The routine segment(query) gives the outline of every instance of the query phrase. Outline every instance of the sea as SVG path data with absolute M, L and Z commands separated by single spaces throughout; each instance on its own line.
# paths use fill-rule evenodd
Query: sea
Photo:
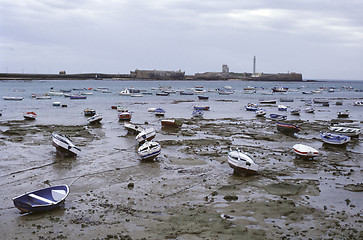
M 269 114 L 274 113 L 287 115 L 287 120 L 299 120 L 308 121 L 331 120 L 337 118 L 337 112 L 349 110 L 350 114 L 348 120 L 360 124 L 363 118 L 363 106 L 354 106 L 354 101 L 363 101 L 363 81 L 349 81 L 279 82 L 235 81 L 127 81 L 105 80 L 52 80 L 12 81 L 0 81 L 0 95 L 4 97 L 23 97 L 23 101 L 16 101 L 0 99 L 1 121 L 16 120 L 22 120 L 25 112 L 32 111 L 37 114 L 36 124 L 75 125 L 88 124 L 83 112 L 85 108 L 90 108 L 103 115 L 103 123 L 118 122 L 117 111 L 110 107 L 115 106 L 122 106 L 132 112 L 132 122 L 142 124 L 146 122 L 151 123 L 157 123 L 160 119 L 146 110 L 150 108 L 162 108 L 166 111 L 165 118 L 179 118 L 188 119 L 192 117 L 192 113 L 194 105 L 209 106 L 210 110 L 205 112 L 203 118 L 208 119 L 219 119 L 228 118 L 251 119 L 256 118 L 254 112 L 244 110 L 247 103 L 254 103 L 258 104 L 260 100 L 277 100 L 277 104 L 267 105 L 259 105 Z M 52 91 L 60 92 L 62 90 L 71 90 L 71 94 L 89 93 L 86 99 L 72 99 L 62 96 L 51 96 L 51 99 L 36 99 L 31 96 L 48 94 Z M 312 104 L 315 110 L 314 114 L 304 112 L 307 102 L 316 99 L 329 101 L 329 107 L 319 104 Z M 144 93 L 149 93 L 139 97 L 123 96 L 118 93 L 123 90 L 131 88 L 140 90 Z M 204 96 L 208 96 L 209 100 L 199 100 L 197 95 L 180 95 L 180 91 L 192 92 L 195 88 L 205 90 Z M 276 86 L 289 88 L 287 92 L 279 93 L 272 93 L 271 89 Z M 292 115 L 288 111 L 293 108 L 301 108 L 300 116 Z M 216 89 L 226 89 L 234 91 L 229 95 L 221 95 Z M 289 107 L 287 112 L 279 112 L 277 108 L 278 103 Z M 159 96 L 155 94 L 163 89 L 171 92 L 170 96 Z M 245 87 L 253 87 L 257 93 L 246 93 Z M 68 107 L 53 106 L 53 102 L 60 102 Z M 306 94 L 316 91 L 321 93 Z M 336 105 L 337 101 L 343 105 Z

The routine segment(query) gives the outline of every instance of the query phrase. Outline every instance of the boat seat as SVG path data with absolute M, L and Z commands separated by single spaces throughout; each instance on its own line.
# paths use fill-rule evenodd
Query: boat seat
M 37 199 L 50 204 L 56 203 L 56 202 L 45 198 L 34 194 L 30 194 L 27 196 L 29 196 L 33 198 Z

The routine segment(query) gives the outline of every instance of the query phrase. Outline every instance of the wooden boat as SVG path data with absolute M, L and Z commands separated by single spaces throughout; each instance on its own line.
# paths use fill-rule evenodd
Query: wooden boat
M 136 134 L 135 135 L 139 133 L 143 130 L 145 129 L 137 125 L 130 123 L 126 122 L 125 124 L 124 122 L 124 126 L 128 132 L 128 133 L 132 134 Z
M 6 100 L 20 101 L 23 100 L 23 97 L 13 97 L 3 96 L 3 99 Z
M 75 156 L 80 153 L 81 149 L 80 149 L 74 145 L 72 141 L 67 137 L 58 133 L 53 132 L 52 135 L 52 140 L 53 146 L 55 146 L 57 150 L 57 154 L 58 153 L 65 156 Z
M 164 119 L 160 121 L 162 122 L 161 123 L 162 127 L 171 127 L 178 128 L 182 126 L 183 122 L 181 120 L 175 119 Z
M 347 136 L 339 134 L 325 132 L 321 132 L 321 137 L 323 141 L 324 142 L 328 144 L 337 145 L 343 145 L 350 141 L 352 139 L 348 136 Z
M 269 117 L 269 119 L 274 120 L 286 120 L 287 118 L 287 116 L 285 115 L 274 114 L 270 114 Z
M 145 141 L 149 141 L 153 139 L 154 137 L 155 139 L 156 133 L 156 132 L 154 128 L 150 127 L 150 128 L 143 129 L 135 138 L 140 145 L 144 143 Z
M 33 212 L 46 211 L 51 210 L 58 207 L 62 205 L 69 194 L 69 187 L 66 185 L 61 185 L 57 186 L 54 186 L 37 190 L 23 194 L 12 199 L 15 206 L 23 213 Z
M 151 141 L 147 141 L 141 145 L 138 149 L 138 153 L 142 160 L 152 160 L 156 157 L 161 153 L 161 147 L 159 143 L 157 142 Z
M 340 118 L 348 118 L 349 116 L 349 110 L 344 110 L 346 111 L 341 111 L 337 113 L 337 117 Z
M 155 116 L 164 116 L 165 114 L 165 110 L 161 108 L 157 108 L 157 110 L 156 108 L 154 112 Z
M 207 111 L 211 108 L 209 106 L 197 105 L 195 105 L 194 108 L 194 110 L 202 110 Z
M 92 116 L 96 114 L 96 111 L 94 109 L 90 109 L 88 108 L 84 110 L 84 115 L 87 116 Z
M 202 110 L 195 110 L 192 112 L 192 116 L 195 117 L 203 117 L 204 113 L 204 111 Z
M 297 155 L 305 157 L 311 157 L 311 158 L 319 155 L 319 151 L 309 146 L 302 144 L 296 144 L 293 146 L 293 150 L 295 153 Z
M 244 174 L 254 174 L 258 171 L 258 166 L 253 160 L 250 156 L 243 152 L 242 152 L 238 149 L 236 150 L 231 150 L 228 154 L 228 163 L 230 167 L 234 169 L 236 172 Z
M 296 133 L 300 131 L 301 129 L 301 128 L 293 124 L 278 122 L 276 123 L 277 127 L 277 131 L 278 130 L 282 132 L 292 133 Z
M 87 119 L 87 121 L 91 124 L 100 123 L 100 122 L 103 118 L 104 117 L 100 114 L 96 114 L 92 116 Z
M 35 120 L 37 116 L 37 114 L 31 111 L 32 112 L 26 112 L 23 116 L 25 120 Z
M 248 111 L 256 111 L 258 109 L 258 105 L 257 104 L 249 103 L 245 106 L 245 109 Z
M 256 117 L 262 117 L 266 115 L 266 111 L 263 109 L 257 109 L 255 112 Z
M 278 110 L 281 111 L 287 111 L 287 106 L 281 104 L 279 105 L 278 106 Z
M 330 126 L 329 129 L 332 133 L 339 134 L 346 136 L 353 137 L 358 137 L 360 135 L 361 129 L 359 128 L 355 128 L 340 126 Z

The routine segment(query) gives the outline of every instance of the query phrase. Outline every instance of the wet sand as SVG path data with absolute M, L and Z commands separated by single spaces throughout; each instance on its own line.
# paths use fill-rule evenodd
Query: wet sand
M 293 239 L 362 239 L 362 199 L 363 183 L 361 158 L 363 153 L 361 139 L 354 139 L 345 147 L 331 147 L 321 143 L 319 132 L 331 125 L 331 121 L 308 122 L 298 121 L 288 121 L 300 126 L 303 131 L 293 136 L 285 135 L 277 131 L 275 123 L 264 119 L 253 120 L 233 119 L 185 119 L 181 130 L 165 130 L 158 125 L 152 125 L 157 131 L 156 141 L 162 145 L 162 154 L 153 162 L 141 162 L 137 156 L 134 136 L 128 135 L 122 123 L 104 123 L 99 126 L 81 125 L 77 126 L 39 125 L 22 121 L 5 121 L 0 123 L 0 147 L 2 155 L 0 178 L 1 190 L 0 229 L 3 239 Z M 57 184 L 68 184 L 71 190 L 63 208 L 48 212 L 22 215 L 13 205 L 12 198 L 25 192 Z M 233 173 L 227 162 L 227 154 L 231 146 L 238 147 L 251 154 L 260 167 L 257 175 L 243 176 Z M 51 141 L 51 134 L 54 130 L 69 135 L 82 152 L 76 158 L 62 158 L 57 155 Z M 297 158 L 292 151 L 294 143 L 303 143 L 318 149 L 321 155 L 312 160 Z

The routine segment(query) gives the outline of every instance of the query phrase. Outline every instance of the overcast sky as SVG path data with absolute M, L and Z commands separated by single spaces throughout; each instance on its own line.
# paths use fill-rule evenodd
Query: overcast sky
M 257 58 L 256 71 L 265 73 L 292 72 L 302 73 L 304 79 L 330 79 L 363 80 L 363 0 L 252 0 L 83 0 L 0 0 L 0 72 L 35 73 L 57 73 L 61 70 L 71 73 L 98 72 L 107 73 L 127 73 L 136 69 L 181 70 L 189 74 L 221 71 L 223 64 L 227 64 L 232 72 L 253 72 L 253 55 Z

